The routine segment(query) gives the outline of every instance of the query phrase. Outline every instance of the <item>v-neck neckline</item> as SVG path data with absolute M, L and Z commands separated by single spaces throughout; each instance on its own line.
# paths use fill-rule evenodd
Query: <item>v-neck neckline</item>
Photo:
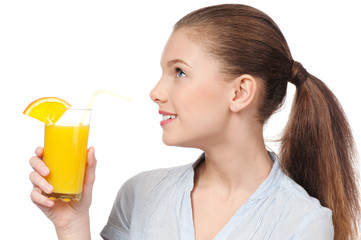
M 212 240 L 223 240 L 227 238 L 234 230 L 242 219 L 246 216 L 246 212 L 252 209 L 257 200 L 267 197 L 278 188 L 282 175 L 283 177 L 282 171 L 280 167 L 278 159 L 275 153 L 269 152 L 270 157 L 274 163 L 270 172 L 267 178 L 259 185 L 257 189 L 237 210 L 222 228 L 216 235 Z M 199 164 L 205 160 L 205 153 L 202 153 L 200 157 L 194 163 L 190 165 L 190 171 L 191 171 L 189 180 L 188 187 L 185 193 L 186 200 L 185 205 L 186 203 L 187 222 L 187 226 L 183 226 L 188 230 L 186 232 L 193 236 L 187 236 L 186 239 L 195 240 L 195 232 L 193 216 L 193 210 L 191 197 L 191 193 L 194 187 L 194 179 L 195 169 Z

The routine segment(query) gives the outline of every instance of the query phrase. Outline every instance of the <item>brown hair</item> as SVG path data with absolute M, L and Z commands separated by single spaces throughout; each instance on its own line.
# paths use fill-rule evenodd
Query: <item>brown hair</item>
M 245 74 L 250 74 L 261 79 L 262 83 L 263 98 L 259 107 L 259 122 L 264 123 L 284 102 L 288 82 L 294 83 L 297 88 L 289 120 L 282 137 L 280 153 L 280 162 L 285 172 L 308 192 L 312 196 L 318 199 L 322 205 L 331 209 L 333 213 L 333 222 L 335 229 L 335 240 L 356 239 L 358 235 L 357 229 L 360 216 L 360 207 L 357 180 L 354 142 L 351 131 L 344 113 L 337 99 L 324 83 L 307 72 L 300 63 L 294 61 L 292 57 L 286 40 L 278 27 L 268 15 L 254 8 L 238 4 L 226 4 L 203 8 L 189 14 L 176 23 L 174 31 L 182 28 L 187 30 L 191 37 L 195 37 L 202 40 L 210 54 L 219 60 L 225 74 L 235 76 Z

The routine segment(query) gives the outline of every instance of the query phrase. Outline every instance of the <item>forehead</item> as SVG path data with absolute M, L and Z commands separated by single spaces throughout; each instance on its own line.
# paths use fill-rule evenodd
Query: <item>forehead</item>
M 191 40 L 186 30 L 180 29 L 172 33 L 166 44 L 162 55 L 161 62 L 161 66 L 166 66 L 169 61 L 176 59 L 180 59 L 186 62 L 191 65 L 196 63 L 198 61 L 204 61 L 210 57 L 204 45 L 199 41 Z

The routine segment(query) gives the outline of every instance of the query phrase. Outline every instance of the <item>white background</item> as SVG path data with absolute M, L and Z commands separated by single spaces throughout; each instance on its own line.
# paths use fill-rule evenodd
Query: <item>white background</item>
M 36 147 L 43 145 L 43 124 L 21 113 L 31 101 L 41 97 L 52 96 L 63 98 L 74 106 L 85 107 L 94 92 L 99 89 L 106 89 L 134 98 L 135 102 L 128 102 L 106 95 L 101 95 L 94 101 L 89 146 L 95 146 L 98 163 L 93 203 L 91 209 L 91 223 L 93 239 L 99 239 L 99 233 L 105 224 L 117 191 L 124 181 L 138 172 L 154 168 L 176 166 L 194 161 L 200 152 L 199 150 L 168 147 L 161 142 L 160 117 L 157 112 L 158 107 L 149 99 L 149 92 L 161 76 L 159 62 L 163 47 L 172 30 L 173 23 L 189 12 L 204 6 L 223 3 L 227 1 L 196 1 L 192 0 L 170 1 L 80 1 L 76 0 L 68 1 L 10 0 L 0 2 L 0 104 L 1 108 L 0 129 L 1 170 L 0 177 L 1 191 L 0 199 L 1 239 L 18 239 L 25 234 L 27 239 L 55 239 L 55 233 L 51 223 L 32 203 L 29 196 L 32 187 L 28 178 L 31 169 L 28 162 Z M 325 81 L 338 97 L 349 119 L 359 150 L 361 142 L 360 86 L 361 26 L 361 8 L 357 1 L 288 1 L 249 0 L 237 2 L 254 6 L 269 14 L 281 28 L 288 42 L 295 59 L 302 63 L 309 72 Z M 285 125 L 293 95 L 294 89 L 291 85 L 285 108 L 274 116 L 266 127 L 266 139 L 276 139 Z M 277 144 L 268 143 L 276 151 Z

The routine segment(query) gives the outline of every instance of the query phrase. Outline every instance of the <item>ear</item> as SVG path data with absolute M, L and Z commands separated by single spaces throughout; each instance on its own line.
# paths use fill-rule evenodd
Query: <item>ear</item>
M 247 107 L 252 103 L 255 98 L 258 89 L 257 80 L 251 75 L 245 74 L 240 76 L 233 80 L 232 97 L 230 105 L 230 110 L 233 112 L 238 112 Z

